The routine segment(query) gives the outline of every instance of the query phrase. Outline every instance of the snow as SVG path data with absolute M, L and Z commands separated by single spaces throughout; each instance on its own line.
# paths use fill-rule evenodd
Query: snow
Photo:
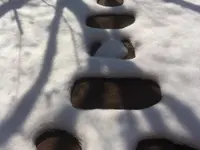
M 0 12 L 0 72 L 0 150 L 19 150 L 24 149 L 35 150 L 34 141 L 35 137 L 43 130 L 53 127 L 63 129 L 77 135 L 81 140 L 83 150 L 90 150 L 94 149 L 99 150 L 125 150 L 134 148 L 139 140 L 148 137 L 166 137 L 174 141 L 187 144 L 195 147 L 200 148 L 200 132 L 199 128 L 200 124 L 200 100 L 199 96 L 200 78 L 200 51 L 199 47 L 200 39 L 200 1 L 194 0 L 143 0 L 125 1 L 123 5 L 115 8 L 105 7 L 98 5 L 95 0 L 85 0 L 61 1 L 58 3 L 54 0 L 47 0 L 21 1 L 20 5 L 16 6 L 12 0 L 8 3 L 1 1 Z M 161 102 L 147 109 L 127 111 L 125 110 L 96 110 L 84 111 L 73 108 L 70 101 L 70 90 L 75 80 L 81 77 L 89 77 L 87 76 L 114 77 L 136 77 L 152 79 L 158 82 L 161 87 L 163 98 Z M 87 44 L 91 43 L 98 40 L 120 39 L 122 36 L 130 39 L 132 44 L 136 47 L 136 58 L 131 60 L 124 60 L 92 57 L 88 56 Z M 135 23 L 125 28 L 117 30 L 103 30 L 90 28 L 85 25 L 85 20 L 90 14 L 109 13 L 109 12 L 134 14 L 137 17 Z
M 125 57 L 128 53 L 128 51 L 126 47 L 125 47 L 121 41 L 117 40 L 110 39 L 112 40 L 107 40 L 106 42 L 102 43 L 101 47 L 98 49 L 95 55 L 95 56 L 99 57 L 110 58 L 121 58 Z

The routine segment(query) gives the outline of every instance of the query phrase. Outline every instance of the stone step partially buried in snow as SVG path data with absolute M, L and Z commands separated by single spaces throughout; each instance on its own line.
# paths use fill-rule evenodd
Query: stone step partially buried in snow
M 110 40 L 109 40 L 102 44 L 102 45 L 97 51 L 95 55 L 95 56 L 100 57 L 116 58 L 123 58 L 128 54 L 128 50 L 127 49 L 123 44 L 121 41 L 117 41 L 117 40 L 112 39 Z
M 125 0 L 97 0 L 97 3 L 103 6 L 107 6 L 111 7 L 123 5 L 124 1 Z

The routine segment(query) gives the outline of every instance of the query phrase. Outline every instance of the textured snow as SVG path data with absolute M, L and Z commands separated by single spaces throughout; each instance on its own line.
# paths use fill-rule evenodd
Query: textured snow
M 95 56 L 99 57 L 110 58 L 121 58 L 125 57 L 128 53 L 128 51 L 126 47 L 125 47 L 121 41 L 117 40 L 116 40 L 110 39 L 112 40 L 108 40 L 101 45 L 101 46 L 97 51 L 95 55 Z
M 19 0 L 12 0 L 8 3 L 2 0 L 0 7 L 0 108 L 0 150 L 35 150 L 34 139 L 41 131 L 52 127 L 66 130 L 78 136 L 81 140 L 83 150 L 125 150 L 134 148 L 139 140 L 148 137 L 166 137 L 172 140 L 200 148 L 200 108 L 199 90 L 200 86 L 200 50 L 199 46 L 200 40 L 200 0 L 125 0 L 123 6 L 112 8 L 98 5 L 95 0 L 64 0 L 57 3 L 55 0 L 35 0 L 31 1 Z M 147 109 L 127 111 L 123 110 L 98 110 L 84 111 L 73 108 L 70 101 L 70 89 L 77 78 L 90 76 L 113 77 L 136 77 L 152 79 L 158 82 L 161 87 L 163 97 L 161 102 Z M 128 37 L 136 48 L 136 58 L 131 60 L 124 60 L 92 57 L 88 56 L 87 44 L 100 40 L 119 39 Z M 92 14 L 111 13 L 127 13 L 136 15 L 135 23 L 125 28 L 117 30 L 103 30 L 90 28 L 85 25 L 86 18 Z

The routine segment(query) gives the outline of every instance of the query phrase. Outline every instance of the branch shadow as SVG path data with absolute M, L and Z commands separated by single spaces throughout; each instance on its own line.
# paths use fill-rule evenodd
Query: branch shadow
M 57 51 L 56 47 L 57 43 L 57 33 L 59 29 L 60 18 L 62 17 L 62 9 L 57 4 L 54 17 L 52 20 L 51 24 L 51 28 L 47 45 L 45 52 L 45 56 L 42 65 L 39 75 L 32 87 L 23 95 L 18 105 L 9 117 L 4 120 L 0 126 L 0 131 L 1 135 L 0 140 L 0 145 L 4 143 L 9 139 L 11 135 L 16 134 L 14 133 L 19 132 L 21 127 L 32 110 L 43 88 L 47 82 L 48 80 L 49 74 L 51 73 L 54 57 Z M 8 7 L 8 5 L 11 5 L 13 9 L 16 4 L 16 0 L 13 5 L 11 0 L 9 3 L 2 7 Z M 21 6 L 26 2 L 28 2 L 26 0 L 22 0 L 17 6 Z M 11 9 L 7 9 L 7 11 L 9 10 Z
M 186 130 L 189 131 L 190 135 L 192 135 L 194 137 L 199 137 L 196 139 L 199 139 L 200 137 L 200 131 L 199 129 L 200 125 L 200 121 L 198 115 L 199 114 L 195 114 L 191 107 L 190 107 L 185 104 L 181 102 L 181 100 L 175 97 L 169 95 L 165 95 L 166 99 L 170 99 L 172 101 L 164 101 L 164 105 L 172 112 L 177 119 L 179 123 L 183 125 Z
M 193 4 L 190 2 L 189 2 L 182 0 L 163 0 L 166 2 L 170 3 L 174 3 L 181 6 L 182 7 L 189 9 L 198 13 L 200 13 L 200 5 Z
M 182 138 L 174 133 L 172 133 L 172 129 L 171 131 L 172 126 L 168 126 L 169 121 L 171 121 L 170 118 L 166 119 L 162 114 L 165 113 L 157 109 L 152 107 L 151 110 L 145 110 L 143 111 L 143 115 L 147 121 L 151 129 L 152 133 L 152 135 L 147 135 L 153 139 L 162 138 L 169 140 L 174 143 L 179 142 L 177 143 L 181 143 L 181 145 L 186 146 L 185 149 L 188 150 L 192 150 L 194 149 L 189 146 L 194 146 L 195 149 L 195 143 L 197 143 L 199 138 L 200 138 L 200 129 L 199 131 L 200 124 L 200 120 L 198 116 L 198 114 L 195 114 L 191 107 L 190 107 L 185 104 L 179 99 L 171 95 L 169 95 L 163 94 L 163 98 L 161 101 L 163 104 L 172 115 L 176 118 L 177 124 L 179 124 L 182 129 L 184 129 L 189 137 L 194 137 L 189 140 L 188 140 L 183 137 Z M 143 137 L 144 140 L 147 137 Z M 168 121 L 168 123 L 165 122 Z
M 14 10 L 19 8 L 26 4 L 29 0 L 9 0 L 9 1 L 5 3 L 0 6 L 0 18 L 6 14 L 8 12 L 13 9 Z
M 23 35 L 24 31 L 23 33 L 23 30 L 21 23 L 21 19 L 20 21 L 18 13 L 16 9 L 13 9 L 15 19 L 19 30 L 20 35 Z

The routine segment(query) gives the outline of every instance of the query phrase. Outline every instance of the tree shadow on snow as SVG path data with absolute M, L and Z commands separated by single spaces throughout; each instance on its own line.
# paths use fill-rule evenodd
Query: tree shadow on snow
M 8 2 L 4 3 L 0 6 L 0 18 L 8 12 L 13 9 L 13 10 L 16 9 L 20 8 L 21 7 L 29 1 L 30 0 L 9 0 Z
M 55 14 L 51 22 L 50 26 L 50 30 L 49 37 L 45 52 L 45 56 L 42 65 L 39 75 L 32 87 L 23 95 L 17 107 L 13 111 L 8 118 L 3 121 L 0 126 L 0 145 L 6 143 L 13 134 L 20 131 L 21 127 L 24 123 L 31 112 L 36 102 L 44 87 L 48 80 L 49 75 L 52 70 L 53 61 L 57 51 L 57 35 L 59 28 L 59 24 L 62 17 L 63 9 L 66 6 L 78 19 L 80 16 L 77 6 L 72 5 L 67 1 L 58 1 L 55 7 Z M 163 103 L 171 112 L 176 117 L 178 122 L 194 137 L 199 137 L 200 131 L 196 130 L 200 125 L 197 115 L 193 113 L 192 109 L 182 103 L 176 98 L 172 96 L 168 95 L 163 95 Z M 130 128 L 137 130 L 139 130 L 139 125 L 137 120 L 130 111 L 126 111 L 120 115 L 119 120 L 120 125 L 124 127 L 124 131 L 121 131 L 121 135 L 125 141 L 129 141 L 132 136 L 126 136 L 130 134 Z M 160 132 L 163 133 L 158 129 L 166 129 L 166 133 L 169 129 L 166 124 L 165 120 L 159 111 L 152 107 L 152 111 L 150 113 L 145 110 L 143 115 L 149 124 L 152 129 L 158 133 Z M 76 125 L 76 121 L 78 118 L 79 113 L 72 114 L 68 111 L 72 108 L 67 108 L 60 111 L 59 115 L 56 117 L 59 121 L 59 118 L 65 118 L 63 115 L 73 115 L 66 118 L 72 118 L 68 126 L 72 127 Z M 108 66 L 108 70 L 110 69 L 106 62 L 102 61 L 97 61 L 99 65 L 92 65 L 89 59 L 88 61 L 88 70 L 98 69 L 102 69 L 102 67 Z M 8 9 L 8 4 L 3 5 L 5 6 L 0 6 L 0 17 L 4 14 L 15 7 L 11 7 L 11 9 Z M 140 70 L 137 66 L 132 63 L 119 60 L 122 63 L 127 67 L 131 69 L 135 69 Z M 88 36 L 84 27 L 80 21 L 80 25 L 83 31 L 83 39 L 87 42 Z M 82 0 L 78 0 L 79 4 L 81 5 L 81 9 L 90 9 Z M 18 7 L 23 5 L 28 0 L 22 0 L 21 2 L 18 0 L 19 2 Z M 107 36 L 109 37 L 113 34 L 108 32 L 103 30 Z M 165 102 L 165 98 L 170 100 Z M 12 0 L 8 3 L 11 5 Z M 130 142 L 126 144 L 130 146 Z M 195 124 L 191 124 L 192 121 Z M 63 126 L 67 124 L 66 122 Z M 78 53 L 77 51 L 74 53 Z
M 183 7 L 191 10 L 196 12 L 200 13 L 200 5 L 193 4 L 192 2 L 188 2 L 183 0 L 164 0 L 165 2 L 174 3 Z
M 45 56 L 43 60 L 42 66 L 39 74 L 38 77 L 33 85 L 22 97 L 19 104 L 18 105 L 12 113 L 1 123 L 0 128 L 1 137 L 0 138 L 0 145 L 6 142 L 10 137 L 13 134 L 20 131 L 21 126 L 23 125 L 33 108 L 41 92 L 48 80 L 49 74 L 51 73 L 53 62 L 53 60 L 57 50 L 57 33 L 59 29 L 60 18 L 62 17 L 62 10 L 58 5 L 51 23 L 51 28 L 47 45 L 45 52 Z M 20 3 L 20 5 L 24 4 L 24 0 Z
M 190 107 L 184 104 L 180 102 L 182 101 L 178 99 L 173 96 L 163 94 L 162 97 L 163 103 L 168 109 L 175 117 L 176 118 L 178 123 L 187 131 L 188 131 L 191 136 L 195 137 L 199 137 L 200 133 L 200 131 L 196 129 L 200 126 L 200 122 L 198 116 L 194 113 Z M 143 114 L 143 115 L 152 129 L 154 131 L 164 137 L 163 130 L 159 130 L 161 129 L 165 129 L 165 133 L 170 132 L 170 130 L 165 121 L 165 117 L 164 119 L 160 111 L 152 107 L 151 111 L 149 111 L 145 110 Z M 125 141 L 130 141 L 130 139 L 127 139 L 134 136 L 128 136 L 126 135 L 130 135 L 130 128 L 134 129 L 139 130 L 139 124 L 137 124 L 137 118 L 134 118 L 133 112 L 132 114 L 131 111 L 126 111 L 120 115 L 119 120 L 119 124 L 125 127 L 123 131 L 121 131 L 121 135 Z M 80 17 L 79 10 L 90 10 L 90 9 L 84 2 L 79 0 L 75 6 L 73 5 L 68 1 L 62 2 L 62 4 L 70 10 L 77 18 L 77 20 L 82 20 Z M 97 66 L 99 70 L 100 69 L 104 66 L 108 66 L 108 70 L 110 69 L 108 65 L 103 61 L 99 61 L 99 65 L 93 66 L 90 62 L 90 60 L 88 60 L 88 70 L 98 69 L 96 68 Z M 81 21 L 79 24 L 81 27 L 83 34 L 83 38 L 85 43 L 89 42 L 87 41 L 88 37 L 86 33 L 87 31 Z M 140 72 L 142 72 L 139 68 L 132 63 L 126 62 L 126 67 L 133 68 L 131 69 L 136 69 Z M 194 5 L 189 3 L 186 7 L 187 7 L 196 11 L 199 11 L 199 8 Z M 108 36 L 107 38 L 114 36 L 115 36 L 116 33 L 111 32 L 109 33 L 105 30 L 101 30 Z M 187 4 L 187 2 L 178 0 L 179 1 L 174 1 L 175 3 L 185 5 Z M 178 140 L 178 134 L 177 137 L 171 137 L 172 140 Z M 121 60 L 117 60 L 122 63 L 125 61 Z M 190 142 L 185 144 L 191 144 L 189 143 L 193 141 L 188 141 Z M 130 143 L 126 142 L 128 143 L 126 144 L 130 146 Z M 103 135 L 98 135 L 102 136 L 103 139 Z M 78 7 L 76 6 L 80 6 L 80 8 Z M 185 142 L 187 141 L 183 141 L 181 142 Z
M 181 100 L 171 95 L 169 95 L 163 94 L 163 99 L 159 102 L 165 107 L 171 115 L 175 118 L 176 122 L 170 122 L 172 121 L 168 116 L 167 112 L 164 112 L 154 107 L 150 107 L 149 109 L 144 109 L 142 112 L 140 117 L 144 116 L 145 122 L 149 125 L 147 125 L 151 132 L 147 132 L 145 135 L 145 132 L 139 132 L 141 131 L 139 122 L 139 118 L 135 116 L 133 112 L 129 111 L 122 113 L 121 114 L 118 119 L 120 124 L 125 127 L 120 133 L 126 143 L 127 140 L 127 146 L 133 148 L 130 142 L 131 142 L 130 139 L 132 139 L 136 142 L 136 146 L 141 141 L 147 139 L 165 139 L 169 140 L 174 143 L 178 142 L 179 143 L 184 146 L 191 146 L 195 148 L 197 145 L 195 144 L 199 141 L 200 135 L 200 131 L 199 129 L 200 125 L 200 121 L 198 116 L 199 115 L 194 113 L 191 107 L 181 102 Z M 176 130 L 173 126 L 174 123 L 179 125 L 175 127 L 177 128 L 180 125 L 181 128 L 184 129 L 189 136 L 187 137 L 194 137 L 189 140 L 181 136 L 172 130 Z M 138 135 L 139 133 L 140 135 L 139 139 L 135 139 L 133 135 Z M 185 150 L 193 150 L 195 149 L 185 147 Z M 126 128 L 128 126 L 129 129 L 132 129 L 132 134 L 130 134 L 131 131 Z M 182 147 L 177 149 L 175 150 L 180 150 L 184 148 Z
M 188 131 L 191 136 L 195 137 L 199 137 L 200 133 L 200 131 L 196 129 L 200 126 L 200 122 L 197 114 L 194 114 L 194 113 L 190 107 L 185 105 L 186 104 L 181 103 L 181 100 L 173 96 L 164 94 L 162 96 L 163 103 L 168 109 L 175 117 L 176 118 L 178 123 L 187 131 Z M 147 111 L 145 110 L 143 115 L 149 124 L 153 131 L 154 131 L 164 137 L 163 130 L 159 130 L 161 129 L 165 129 L 166 133 L 170 130 L 165 121 L 166 118 L 163 118 L 160 111 L 152 107 L 151 111 Z M 139 126 L 137 123 L 137 118 L 134 118 L 133 112 L 132 114 L 131 111 L 124 111 L 119 118 L 119 124 L 123 126 L 124 126 L 124 131 L 121 131 L 121 134 L 125 141 L 130 141 L 129 137 L 130 133 L 130 127 L 134 129 L 138 129 L 139 131 Z M 71 6 L 70 3 L 66 2 L 66 6 L 78 19 L 80 14 L 79 14 L 78 10 L 81 9 L 89 9 L 86 4 L 85 5 L 83 1 L 79 1 L 80 5 L 81 3 L 81 8 L 76 8 L 76 6 Z M 139 68 L 132 63 L 126 62 L 127 67 L 134 69 L 138 68 L 139 73 L 141 71 Z M 196 11 L 200 9 L 194 5 L 189 3 L 186 7 L 187 7 Z M 83 38 L 87 39 L 86 31 L 81 23 L 79 23 L 83 30 Z M 107 66 L 105 62 L 101 61 L 98 66 L 98 70 L 102 68 L 102 66 Z M 172 140 L 178 140 L 178 134 L 177 137 L 171 137 Z M 113 32 L 109 33 L 107 32 L 108 37 L 110 36 L 112 37 Z M 90 68 L 93 68 L 93 69 L 90 70 L 96 69 L 91 65 L 93 64 L 88 64 Z M 187 2 L 185 2 L 181 1 L 180 0 L 180 4 L 182 2 L 182 4 L 187 4 Z M 189 142 L 185 144 L 189 144 L 194 141 L 189 141 Z M 173 1 L 178 4 L 179 0 L 177 1 Z M 121 62 L 123 61 L 121 60 L 117 60 Z M 105 30 L 101 32 L 106 32 Z M 127 145 L 130 144 L 131 143 L 127 143 Z M 181 142 L 185 142 L 187 141 L 183 141 Z M 108 69 L 109 71 L 109 66 Z

